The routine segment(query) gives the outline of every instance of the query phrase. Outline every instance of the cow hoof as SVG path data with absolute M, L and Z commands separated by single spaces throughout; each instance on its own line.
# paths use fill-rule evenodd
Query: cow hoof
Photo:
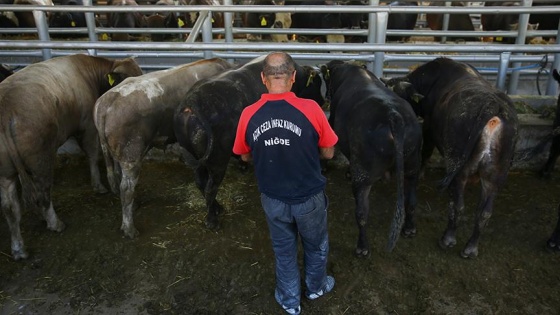
M 21 249 L 17 250 L 13 250 L 12 253 L 13 259 L 16 261 L 28 258 L 28 255 L 24 249 Z
M 416 228 L 410 228 L 408 229 L 403 229 L 402 231 L 402 235 L 407 238 L 410 238 L 416 236 L 417 231 Z
M 65 224 L 61 221 L 62 220 L 56 219 L 56 223 L 51 225 L 48 224 L 47 227 L 47 229 L 53 231 L 58 232 L 62 232 L 65 228 Z M 48 223 L 48 221 L 46 222 Z
M 354 253 L 356 257 L 361 258 L 366 258 L 370 256 L 370 251 L 367 249 L 356 248 L 355 252 Z
M 216 220 L 208 220 L 207 218 L 205 225 L 206 223 L 206 227 L 211 230 L 218 230 L 219 228 L 219 222 Z
M 94 187 L 94 192 L 98 194 L 106 194 L 110 191 L 103 185 L 97 185 L 95 186 Z
M 439 245 L 442 249 L 446 249 L 454 247 L 456 244 L 456 240 L 445 237 L 439 240 Z
M 476 258 L 478 255 L 478 249 L 476 248 L 465 248 L 461 253 L 461 257 L 469 259 L 470 258 Z
M 549 239 L 546 244 L 546 249 L 552 251 L 560 251 L 560 244 L 554 240 L 553 239 Z
M 139 235 L 139 231 L 134 227 L 127 227 L 121 226 L 121 230 L 123 231 L 125 236 L 130 237 L 128 238 L 133 239 L 135 238 Z

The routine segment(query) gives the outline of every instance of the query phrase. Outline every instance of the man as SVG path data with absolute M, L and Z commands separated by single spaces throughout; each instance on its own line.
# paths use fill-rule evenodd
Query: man
M 329 247 L 327 225 L 327 198 L 324 191 L 327 179 L 321 174 L 320 158 L 331 159 L 334 154 L 334 146 L 338 140 L 321 108 L 315 101 L 296 97 L 291 88 L 295 80 L 295 63 L 288 54 L 280 52 L 269 53 L 265 59 L 261 78 L 268 91 L 255 103 L 245 108 L 241 115 L 236 135 L 233 151 L 245 161 L 253 160 L 262 203 L 266 216 L 276 260 L 276 281 L 275 298 L 288 314 L 300 314 L 301 310 L 300 302 L 301 294 L 299 270 L 297 261 L 298 243 L 298 235 L 301 236 L 304 252 L 306 297 L 312 300 L 318 298 L 332 290 L 335 282 L 333 277 L 327 276 L 326 266 Z

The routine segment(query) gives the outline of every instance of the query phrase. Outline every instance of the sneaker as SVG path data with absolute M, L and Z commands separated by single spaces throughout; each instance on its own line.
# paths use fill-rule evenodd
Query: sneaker
M 313 293 L 307 293 L 306 295 L 307 299 L 312 300 L 314 300 L 324 295 L 325 294 L 330 292 L 333 288 L 335 284 L 335 279 L 331 276 L 327 276 L 325 288 L 317 292 Z
M 277 290 L 275 290 L 275 298 L 276 300 L 288 314 L 293 315 L 299 315 L 301 312 L 301 306 L 298 305 L 298 306 L 294 308 L 290 308 L 286 306 L 281 303 L 281 298 Z

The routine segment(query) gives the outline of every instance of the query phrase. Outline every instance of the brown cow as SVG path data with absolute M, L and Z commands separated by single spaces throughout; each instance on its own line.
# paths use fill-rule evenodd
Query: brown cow
M 0 194 L 1 206 L 7 220 L 11 233 L 11 250 L 15 260 L 28 257 L 20 231 L 21 208 L 17 190 L 18 177 L 22 190 L 21 194 L 25 206 L 37 209 L 41 212 L 50 230 L 59 231 L 64 230 L 64 224 L 57 216 L 51 200 L 51 192 L 57 148 L 63 144 L 70 136 L 75 136 L 88 157 L 92 184 L 97 192 L 106 192 L 105 187 L 101 184 L 98 166 L 99 142 L 92 115 L 95 101 L 114 84 L 129 76 L 137 76 L 143 74 L 134 59 L 115 60 L 78 54 L 56 58 L 30 65 L 5 79 L 0 85 Z
M 122 6 L 130 6 L 131 10 L 127 12 L 112 12 L 108 14 L 108 19 L 109 27 L 116 28 L 141 28 L 146 27 L 146 17 L 142 14 L 133 10 L 133 6 L 139 6 L 135 0 L 109 0 L 107 5 Z M 119 33 L 114 33 L 110 36 L 112 41 L 127 41 L 136 40 L 142 37 L 135 34 Z
M 17 18 L 19 27 L 27 28 L 36 26 L 35 20 L 32 11 L 19 11 L 14 13 Z M 18 5 L 28 5 L 39 6 L 43 5 L 48 6 L 54 6 L 52 0 L 14 0 L 13 4 Z M 47 17 L 49 16 L 49 13 L 46 13 Z
M 134 195 L 139 176 L 142 160 L 150 148 L 159 144 L 170 144 L 176 142 L 173 127 L 173 117 L 175 110 L 184 98 L 192 85 L 198 81 L 229 69 L 233 66 L 220 58 L 202 60 L 166 70 L 152 72 L 136 78 L 130 78 L 101 96 L 96 103 L 94 111 L 94 118 L 98 131 L 107 168 L 107 176 L 113 193 L 118 194 L 120 185 L 120 195 L 122 203 L 122 223 L 121 228 L 128 237 L 133 238 L 139 234 L 133 223 Z

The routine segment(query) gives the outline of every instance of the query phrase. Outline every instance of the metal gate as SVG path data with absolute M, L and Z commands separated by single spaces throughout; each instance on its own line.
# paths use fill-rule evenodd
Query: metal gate
M 560 44 L 526 44 L 527 37 L 550 36 L 560 38 L 560 29 L 551 31 L 528 31 L 527 27 L 530 14 L 560 14 L 560 5 L 531 6 L 533 0 L 523 0 L 518 7 L 484 7 L 480 5 L 461 7 L 448 6 L 454 1 L 446 1 L 444 6 L 394 6 L 380 5 L 378 0 L 369 0 L 369 5 L 273 6 L 241 5 L 233 4 L 232 0 L 223 0 L 224 5 L 214 6 L 167 6 L 143 5 L 132 7 L 118 7 L 92 4 L 92 0 L 84 0 L 85 6 L 54 6 L 0 5 L 0 11 L 29 11 L 33 13 L 37 27 L 29 29 L 0 28 L 0 62 L 14 66 L 21 66 L 58 56 L 79 53 L 115 58 L 120 58 L 133 55 L 145 71 L 162 69 L 203 58 L 219 57 L 241 63 L 270 51 L 287 51 L 300 63 L 317 65 L 333 59 L 363 61 L 378 77 L 401 75 L 407 73 L 410 67 L 442 55 L 471 64 L 499 88 L 511 94 L 536 94 L 557 95 L 557 85 L 550 75 L 550 69 L 560 67 Z M 240 27 L 233 23 L 235 15 L 251 12 L 368 13 L 369 20 L 367 29 L 290 29 L 289 34 L 325 34 L 360 35 L 368 40 L 363 43 L 300 43 L 248 42 L 238 39 L 239 34 L 286 34 L 286 29 Z M 96 24 L 96 17 L 111 12 L 126 12 L 132 10 L 143 13 L 155 12 L 198 12 L 198 18 L 191 28 L 171 29 L 116 29 Z M 448 18 L 454 14 L 469 14 L 476 16 L 490 14 L 519 14 L 519 31 L 447 31 Z M 443 28 L 439 31 L 420 27 L 413 30 L 387 30 L 388 14 L 413 13 L 423 15 L 433 13 L 443 14 Z M 168 33 L 186 36 L 187 40 L 164 42 L 113 42 L 103 40 L 103 34 L 116 32 L 141 34 Z M 47 12 L 85 12 L 87 28 L 49 29 L 46 17 Z M 509 45 L 471 41 L 462 44 L 444 40 L 452 36 L 472 37 L 497 36 L 516 38 L 516 44 Z M 414 42 L 400 43 L 386 42 L 385 37 L 390 35 L 431 37 L 441 37 L 444 42 Z M 51 38 L 52 34 L 61 32 L 83 34 L 86 40 L 63 40 Z M 226 25 L 222 28 L 212 28 L 211 12 L 223 12 Z M 14 34 L 29 34 L 30 39 L 13 39 Z M 213 39 L 218 34 L 222 39 Z

